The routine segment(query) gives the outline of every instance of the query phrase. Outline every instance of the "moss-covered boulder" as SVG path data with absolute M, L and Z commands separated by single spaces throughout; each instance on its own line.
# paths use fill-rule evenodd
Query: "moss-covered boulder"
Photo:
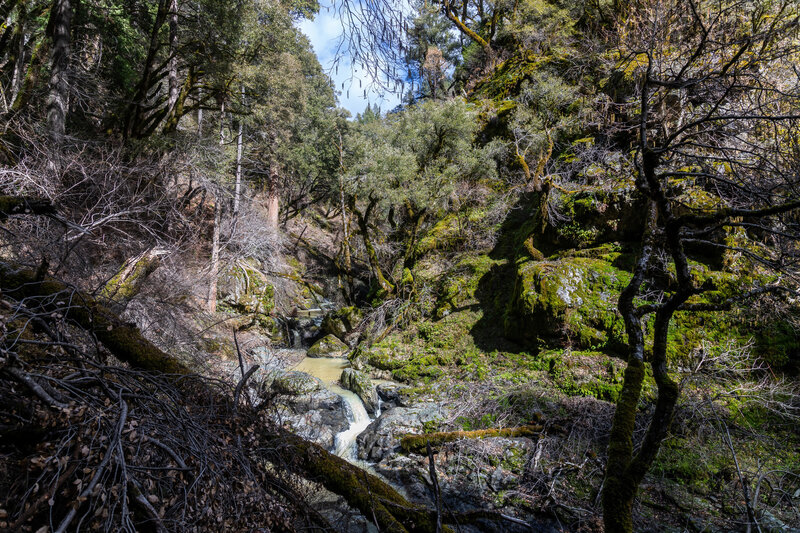
M 242 266 L 237 265 L 223 273 L 219 278 L 218 287 L 218 296 L 222 304 L 240 313 L 247 314 L 257 313 L 267 315 L 274 307 L 274 290 L 256 264 L 249 264 Z
M 560 259 L 541 261 L 524 261 L 518 267 L 514 297 L 507 310 L 505 320 L 506 334 L 511 338 L 526 342 L 567 342 L 580 348 L 591 349 L 603 348 L 618 352 L 624 345 L 624 324 L 616 309 L 617 296 L 630 279 L 630 274 L 602 259 L 586 257 L 566 257 Z
M 286 394 L 294 396 L 299 396 L 312 393 L 323 388 L 322 382 L 317 378 L 306 373 L 297 371 L 276 372 L 272 381 L 271 388 L 275 391 L 281 394 Z
M 318 341 L 308 349 L 307 355 L 310 357 L 335 357 L 333 358 L 344 357 L 349 350 L 349 347 L 335 336 L 329 334 Z
M 363 313 L 356 307 L 352 306 L 342 308 L 336 311 L 332 312 L 325 316 L 322 323 L 322 329 L 324 333 L 336 336 L 343 341 L 345 336 L 349 333 L 360 323 L 363 318 Z
M 443 277 L 435 314 L 436 318 L 441 318 L 469 303 L 474 301 L 481 280 L 499 261 L 493 259 L 486 255 L 467 255 L 462 259 Z
M 347 367 L 341 374 L 340 381 L 345 388 L 355 393 L 362 401 L 368 413 L 373 414 L 377 412 L 379 400 L 376 390 L 371 380 L 366 374 Z

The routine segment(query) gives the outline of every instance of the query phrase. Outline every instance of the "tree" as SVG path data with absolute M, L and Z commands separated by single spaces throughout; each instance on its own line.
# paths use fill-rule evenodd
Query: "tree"
M 631 281 L 619 297 L 619 310 L 624 319 L 628 342 L 628 362 L 611 432 L 603 496 L 605 531 L 633 531 L 632 507 L 638 486 L 653 462 L 668 431 L 681 389 L 670 375 L 669 328 L 675 313 L 726 309 L 750 297 L 784 290 L 784 279 L 798 280 L 797 260 L 800 231 L 796 214 L 800 206 L 797 152 L 800 130 L 800 81 L 793 66 L 797 56 L 798 14 L 796 2 L 718 2 L 677 1 L 639 3 L 622 31 L 620 68 L 636 79 L 636 109 L 636 189 L 648 201 L 641 250 Z M 733 292 L 711 279 L 704 279 L 691 258 L 697 248 L 705 251 L 716 250 L 728 255 L 727 270 L 742 273 Z M 648 365 L 657 388 L 655 405 L 644 437 L 635 447 L 633 430 Z
M 363 120 L 348 142 L 353 148 L 346 187 L 349 197 L 350 208 L 356 216 L 373 274 L 384 293 L 394 293 L 396 284 L 385 276 L 373 237 L 375 220 L 381 214 L 393 226 L 397 226 L 396 235 L 401 251 L 403 278 L 407 278 L 418 257 L 417 246 L 425 224 L 431 214 L 446 206 L 447 200 L 459 182 L 470 182 L 495 177 L 496 170 L 488 149 L 475 146 L 474 141 L 477 125 L 473 109 L 459 98 L 448 101 L 425 101 L 381 119 Z M 394 218 L 395 212 L 400 215 L 399 225 Z
M 53 139 L 57 144 L 62 141 L 65 131 L 69 93 L 69 88 L 70 38 L 72 10 L 69 0 L 54 0 L 48 26 L 52 42 L 52 49 L 50 75 L 50 84 L 47 107 L 48 126 Z

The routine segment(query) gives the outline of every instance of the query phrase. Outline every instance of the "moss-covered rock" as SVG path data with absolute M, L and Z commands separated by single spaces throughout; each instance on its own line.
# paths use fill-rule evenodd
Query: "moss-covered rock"
M 310 357 L 344 357 L 349 350 L 349 347 L 335 336 L 329 334 L 318 341 L 308 349 L 307 355 Z
M 616 310 L 616 301 L 620 292 L 630 278 L 630 274 L 601 259 L 578 257 L 567 257 L 560 259 L 545 261 L 524 261 L 518 267 L 514 297 L 507 310 L 505 320 L 506 333 L 509 337 L 526 342 L 567 342 L 582 348 L 620 350 L 624 344 L 624 324 Z
M 249 314 L 257 313 L 266 315 L 275 307 L 274 290 L 265 277 L 260 271 L 255 264 L 248 264 L 244 266 L 236 266 L 223 273 L 220 277 L 218 284 L 218 297 L 224 305 L 240 313 Z
M 376 413 L 378 408 L 379 400 L 377 392 L 370 379 L 367 375 L 351 368 L 345 368 L 341 375 L 340 381 L 345 388 L 355 393 L 362 401 L 367 411 L 371 414 Z
M 322 331 L 326 334 L 333 335 L 344 341 L 345 336 L 355 328 L 360 323 L 363 318 L 363 313 L 356 307 L 352 306 L 342 308 L 326 315 L 322 323 Z
M 438 319 L 445 316 L 469 302 L 475 300 L 481 279 L 499 262 L 486 255 L 468 255 L 456 263 L 455 267 L 443 278 L 435 314 Z
M 319 390 L 323 388 L 322 382 L 318 379 L 306 373 L 297 371 L 290 371 L 286 372 L 279 372 L 274 375 L 271 386 L 273 390 L 279 393 L 297 396 L 308 394 Z

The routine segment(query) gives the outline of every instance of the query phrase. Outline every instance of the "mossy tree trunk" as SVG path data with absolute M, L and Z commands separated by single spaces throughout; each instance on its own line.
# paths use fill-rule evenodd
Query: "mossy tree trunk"
M 403 227 L 403 251 L 404 249 L 403 264 L 404 268 L 409 270 L 413 269 L 419 257 L 417 246 L 419 234 L 427 215 L 427 210 L 424 208 L 416 208 L 410 201 L 406 200 L 404 204 L 405 216 Z
M 128 302 L 139 293 L 148 276 L 157 269 L 160 264 L 160 258 L 168 252 L 164 248 L 152 247 L 137 255 L 127 260 L 113 277 L 104 285 L 99 294 L 99 300 L 112 309 L 118 312 L 125 308 Z
M 355 206 L 355 201 L 351 201 L 351 210 L 355 213 L 367 253 L 369 264 L 373 274 L 377 281 L 381 290 L 386 294 L 393 294 L 395 291 L 395 287 L 384 275 L 379 262 L 379 258 L 370 235 L 369 226 L 369 219 L 373 210 L 377 204 L 377 199 L 371 198 L 363 213 L 358 210 Z

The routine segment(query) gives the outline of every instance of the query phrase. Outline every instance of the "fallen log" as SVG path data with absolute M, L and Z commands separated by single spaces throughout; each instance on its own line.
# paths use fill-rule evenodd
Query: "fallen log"
M 164 248 L 152 247 L 126 261 L 115 275 L 104 285 L 99 294 L 100 301 L 116 312 L 122 311 L 130 300 L 139 293 L 148 276 L 160 266 L 161 257 L 169 252 Z
M 123 321 L 114 313 L 92 297 L 62 282 L 49 277 L 41 280 L 35 271 L 27 269 L 17 269 L 6 263 L 0 263 L 0 290 L 18 300 L 25 298 L 36 298 L 40 300 L 39 304 L 45 311 L 62 314 L 82 328 L 92 333 L 114 356 L 136 368 L 164 374 L 187 375 L 192 373 L 189 367 L 166 354 L 144 337 L 136 326 Z
M 420 455 L 426 455 L 428 443 L 434 450 L 446 443 L 464 439 L 478 439 L 492 437 L 536 437 L 544 430 L 541 425 L 531 425 L 510 428 L 478 430 L 472 431 L 463 431 L 441 432 L 426 434 L 407 434 L 402 437 L 400 444 L 402 449 L 407 453 L 414 453 Z

